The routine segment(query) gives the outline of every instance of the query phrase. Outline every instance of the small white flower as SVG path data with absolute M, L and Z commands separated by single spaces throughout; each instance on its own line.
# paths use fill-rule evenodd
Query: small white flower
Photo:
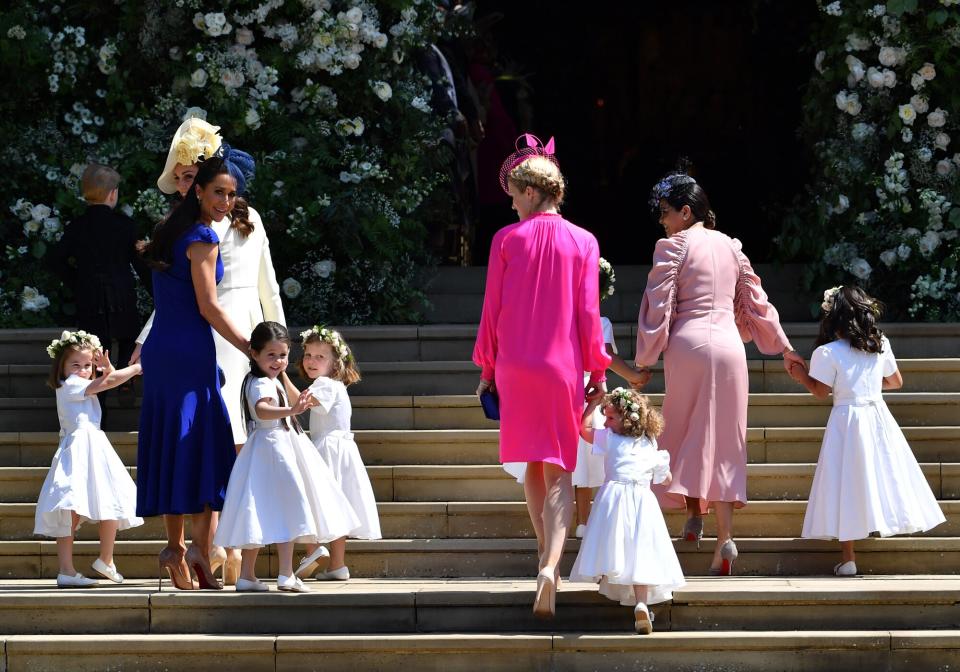
M 920 94 L 916 94 L 910 98 L 910 104 L 918 114 L 924 114 L 928 112 L 929 106 L 928 98 L 925 96 Z
M 207 120 L 207 111 L 200 107 L 194 106 L 190 106 L 185 112 L 182 118 L 183 122 L 191 118 L 195 118 L 203 120 Z
M 287 297 L 293 299 L 300 295 L 302 288 L 301 284 L 297 280 L 287 277 L 282 284 L 282 290 Z
M 918 246 L 920 251 L 923 256 L 930 256 L 941 243 L 941 237 L 939 233 L 935 231 L 928 231 L 919 239 Z
M 911 142 L 913 138 L 913 134 L 912 130 L 908 127 L 904 127 L 901 132 L 901 137 L 903 142 L 907 143 Z
M 357 7 L 354 7 L 346 12 L 345 17 L 348 22 L 352 24 L 358 24 L 362 21 L 363 17 L 361 8 Z
M 228 69 L 221 70 L 220 77 L 220 81 L 229 92 L 239 88 L 244 84 L 245 79 L 242 71 L 238 69 Z
M 381 33 L 377 33 L 374 37 L 372 42 L 374 47 L 378 49 L 382 49 L 386 47 L 388 42 L 388 38 L 386 34 Z
M 868 84 L 874 88 L 880 88 L 884 86 L 884 75 L 880 70 L 874 67 L 870 67 L 867 71 L 866 76 Z
M 840 1 L 836 0 L 835 1 L 823 7 L 823 11 L 827 14 L 831 16 L 841 16 L 843 12 Z
M 928 81 L 932 81 L 936 76 L 936 70 L 934 64 L 930 63 L 925 63 L 923 67 L 921 67 L 917 74 L 921 76 L 923 80 Z
M 937 162 L 936 166 L 936 170 L 939 175 L 945 177 L 949 175 L 953 170 L 953 166 L 952 162 L 946 159 L 944 159 Z
M 201 88 L 205 86 L 208 80 L 208 73 L 202 68 L 197 68 L 191 75 L 191 86 L 197 88 Z
M 925 81 L 920 75 L 915 73 L 911 77 L 911 87 L 915 90 L 919 91 L 924 87 Z
M 947 112 L 938 107 L 928 115 L 928 125 L 933 128 L 938 128 L 942 127 L 946 124 Z
M 857 257 L 850 262 L 849 269 L 850 273 L 861 280 L 865 280 L 871 276 L 872 268 L 868 262 L 864 258 Z
M 947 133 L 939 132 L 935 137 L 934 141 L 936 148 L 941 150 L 946 151 L 951 141 L 950 137 Z
M 237 29 L 235 33 L 235 39 L 238 44 L 245 46 L 251 45 L 254 41 L 254 32 L 247 28 L 243 27 Z
M 927 147 L 921 147 L 917 152 L 917 158 L 924 163 L 928 163 L 933 157 L 933 153 L 931 149 Z
M 386 82 L 378 80 L 371 82 L 371 86 L 375 94 L 381 101 L 386 102 L 392 97 L 392 87 Z
M 896 249 L 897 255 L 901 260 L 905 260 L 909 258 L 912 252 L 912 248 L 905 244 L 900 244 Z
M 847 211 L 849 207 L 849 200 L 847 196 L 840 194 L 838 198 L 838 204 L 834 208 L 834 214 L 841 214 Z
M 253 108 L 251 108 L 246 111 L 244 122 L 245 121 L 246 126 L 252 129 L 256 129 L 260 127 L 260 116 L 257 110 Z
M 912 105 L 909 104 L 899 105 L 899 115 L 903 122 L 908 125 L 912 125 L 916 117 L 916 112 Z
M 19 40 L 23 40 L 26 36 L 26 32 L 22 26 L 18 25 L 14 25 L 9 29 L 7 33 L 7 37 L 12 39 Z
M 890 249 L 885 251 L 880 254 L 880 259 L 887 267 L 891 267 L 895 264 L 898 259 L 897 253 L 895 249 Z
M 902 63 L 906 55 L 905 50 L 896 48 L 895 47 L 885 46 L 880 49 L 878 59 L 880 63 L 886 67 L 896 67 Z
M 847 65 L 854 82 L 855 83 L 861 81 L 864 77 L 866 72 L 865 65 L 861 60 L 852 54 L 851 54 L 846 57 L 845 61 Z
M 882 71 L 883 82 L 883 86 L 890 88 L 894 88 L 896 84 L 897 80 L 896 74 L 893 70 L 886 69 Z
M 312 269 L 317 276 L 325 279 L 331 277 L 329 276 L 336 271 L 336 263 L 330 259 L 325 259 L 313 264 Z

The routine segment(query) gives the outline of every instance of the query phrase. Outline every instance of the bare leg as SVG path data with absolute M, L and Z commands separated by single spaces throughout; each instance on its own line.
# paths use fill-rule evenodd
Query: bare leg
M 855 562 L 854 541 L 840 541 L 842 556 L 842 560 L 844 563 L 852 561 Z
M 700 499 L 698 498 L 685 497 L 687 510 L 687 515 L 688 519 L 702 517 L 700 506 Z
M 544 529 L 543 518 L 544 502 L 546 495 L 546 489 L 544 484 L 543 467 L 543 462 L 527 462 L 524 484 L 524 492 L 529 515 L 537 539 L 538 551 L 541 564 L 544 548 Z
M 196 547 L 205 561 L 209 564 L 209 552 L 212 545 L 212 539 L 214 528 L 212 523 L 212 519 L 214 512 L 207 507 L 203 512 L 191 515 L 192 535 L 192 546 Z
M 115 520 L 105 520 L 99 522 L 99 559 L 109 566 L 113 564 L 113 554 L 117 532 L 119 527 L 119 521 Z
M 576 509 L 577 513 L 576 518 L 577 524 L 586 524 L 591 510 L 591 498 L 592 492 L 591 488 L 579 487 L 575 487 L 575 493 Z
M 74 566 L 72 554 L 75 530 L 77 529 L 78 518 L 75 512 L 71 512 L 72 516 L 71 532 L 70 536 L 56 538 L 59 568 L 58 573 L 67 575 L 73 577 L 77 572 Z
M 276 544 L 278 555 L 278 574 L 288 577 L 293 576 L 293 567 L 292 563 L 294 543 L 292 541 Z
M 711 566 L 713 568 L 719 568 L 722 563 L 720 554 L 720 550 L 723 544 L 732 538 L 733 509 L 733 502 L 713 502 L 714 506 L 717 526 L 717 541 Z
M 574 498 L 571 473 L 552 463 L 542 463 L 544 485 L 546 489 L 543 511 L 544 555 L 543 567 L 557 570 L 561 561 L 567 536 L 568 526 L 573 518 Z
M 181 555 L 186 549 L 184 538 L 184 519 L 182 515 L 166 514 L 163 517 L 169 548 L 179 549 Z
M 242 549 L 241 554 L 241 566 L 240 577 L 249 581 L 257 581 L 256 570 L 255 572 L 257 558 L 259 553 L 260 548 L 253 548 L 249 549 Z
M 346 537 L 341 537 L 329 543 L 328 547 L 330 552 L 330 560 L 326 571 L 332 571 L 345 566 L 345 555 Z
M 634 585 L 633 588 L 636 600 L 639 603 L 646 603 L 648 595 L 648 590 L 646 585 Z

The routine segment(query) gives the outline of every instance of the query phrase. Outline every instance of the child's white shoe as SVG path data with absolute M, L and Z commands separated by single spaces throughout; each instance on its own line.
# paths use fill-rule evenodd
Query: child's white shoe
M 279 575 L 277 581 L 278 590 L 288 592 L 307 593 L 312 591 L 296 576 L 289 576 Z
M 236 592 L 266 592 L 269 590 L 268 586 L 259 580 L 247 580 L 242 578 L 238 578 L 235 585 Z
M 57 579 L 57 588 L 89 588 L 98 585 L 98 581 L 84 576 L 78 572 L 72 576 L 64 574 L 58 574 Z
M 320 581 L 347 581 L 350 577 L 349 569 L 345 566 L 331 571 L 321 571 L 316 574 L 315 578 Z
M 634 610 L 635 630 L 638 634 L 647 635 L 652 633 L 654 616 L 650 613 L 646 604 L 641 602 L 636 605 Z
M 318 546 L 318 548 L 312 553 L 302 559 L 298 567 L 294 572 L 294 576 L 301 578 L 310 574 L 316 563 L 320 558 L 329 558 L 329 551 L 323 546 Z
M 847 561 L 849 562 L 839 563 L 834 567 L 834 576 L 855 576 L 857 573 L 857 568 L 854 561 Z
M 99 557 L 92 563 L 91 568 L 97 573 L 116 584 L 122 584 L 125 578 L 118 572 L 114 563 L 108 564 L 104 563 Z
M 578 524 L 575 531 L 575 538 L 583 538 L 585 534 L 586 530 L 586 524 Z

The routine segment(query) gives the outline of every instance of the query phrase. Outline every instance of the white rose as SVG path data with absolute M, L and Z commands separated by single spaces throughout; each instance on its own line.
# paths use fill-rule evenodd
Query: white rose
M 947 112 L 938 107 L 932 113 L 931 111 L 928 117 L 928 125 L 933 128 L 938 128 L 942 127 L 946 124 Z
M 935 140 L 935 144 L 936 148 L 941 150 L 946 151 L 951 141 L 951 139 L 949 135 L 943 132 L 941 132 L 936 135 Z
M 372 42 L 374 47 L 378 49 L 382 49 L 387 46 L 388 40 L 387 35 L 382 33 L 377 33 L 373 38 Z
M 918 91 L 924 87 L 925 81 L 919 74 L 913 74 L 911 77 L 911 85 L 913 89 Z
M 855 82 L 858 82 L 864 78 L 865 74 L 865 64 L 859 59 L 851 54 L 846 57 L 846 63 L 850 72 Z
M 301 284 L 296 280 L 292 278 L 286 278 L 282 284 L 282 290 L 287 297 L 293 299 L 300 295 L 302 288 Z
M 880 49 L 878 59 L 881 64 L 887 67 L 895 67 L 901 62 L 902 54 L 902 50 L 892 47 L 887 46 Z
M 201 88 L 205 86 L 208 80 L 208 73 L 203 68 L 199 68 L 191 74 L 191 86 L 197 88 Z
M 917 74 L 921 76 L 924 81 L 929 81 L 933 80 L 936 76 L 936 70 L 934 64 L 930 63 L 925 63 L 923 67 L 921 67 Z
M 867 71 L 866 76 L 869 85 L 874 88 L 880 88 L 884 86 L 884 76 L 881 71 L 874 67 L 870 67 Z
M 38 232 L 41 227 L 41 222 L 37 220 L 31 220 L 24 224 L 24 234 L 27 235 Z
M 939 234 L 935 231 L 927 231 L 919 240 L 918 245 L 920 252 L 925 256 L 930 256 L 936 248 L 940 245 L 941 239 Z
M 897 79 L 896 74 L 893 70 L 885 69 L 882 73 L 883 81 L 883 85 L 888 88 L 894 88 L 896 84 Z
M 936 166 L 936 170 L 939 175 L 944 177 L 948 175 L 952 172 L 953 168 L 952 162 L 946 159 L 944 159 L 937 162 Z
M 924 114 L 928 112 L 929 108 L 928 97 L 918 94 L 916 94 L 910 98 L 910 104 L 918 114 Z
M 841 214 L 845 212 L 849 207 L 849 200 L 847 196 L 840 194 L 838 198 L 838 203 L 836 207 L 835 205 L 834 212 L 837 214 Z
M 891 249 L 885 251 L 880 254 L 880 259 L 882 263 L 891 268 L 898 259 L 896 250 Z
M 912 125 L 916 117 L 916 111 L 909 103 L 904 105 L 899 105 L 899 115 L 905 124 Z
M 32 219 L 43 220 L 50 216 L 52 211 L 49 207 L 43 204 L 37 204 L 32 207 L 30 211 L 30 215 Z
M 872 44 L 870 39 L 861 37 L 855 33 L 852 33 L 847 36 L 847 41 L 846 46 L 849 51 L 862 51 L 871 48 Z
M 392 88 L 387 82 L 381 81 L 373 81 L 371 85 L 375 94 L 382 101 L 387 102 L 392 96 Z
M 240 87 L 244 84 L 244 76 L 241 70 L 224 69 L 221 73 L 220 78 L 222 84 L 229 90 L 234 90 Z
M 238 28 L 235 33 L 235 38 L 237 43 L 244 46 L 248 46 L 254 42 L 254 32 L 247 28 Z
M 207 111 L 200 107 L 192 106 L 187 109 L 183 116 L 182 120 L 185 121 L 191 118 L 195 118 L 203 120 L 206 120 L 207 116 Z
M 357 117 L 352 120 L 353 130 L 354 135 L 358 137 L 364 133 L 365 127 L 363 120 L 359 117 Z
M 313 265 L 312 269 L 318 277 L 326 279 L 336 270 L 336 263 L 330 259 L 326 259 L 318 262 Z
M 629 414 L 629 420 L 630 420 L 634 422 L 639 421 L 640 417 L 638 413 L 634 412 L 633 412 Z
M 852 275 L 862 280 L 866 280 L 872 274 L 872 269 L 868 262 L 864 258 L 856 257 L 850 263 L 849 270 Z
M 348 53 L 343 59 L 343 65 L 348 69 L 355 69 L 359 67 L 361 61 L 360 56 L 354 53 Z
M 909 258 L 912 252 L 912 248 L 905 244 L 900 244 L 896 249 L 897 255 L 901 260 L 905 260 Z
M 260 116 L 257 110 L 253 108 L 247 110 L 245 117 L 245 123 L 248 127 L 252 129 L 256 129 L 260 127 Z
M 841 91 L 836 94 L 835 101 L 837 108 L 842 111 L 845 111 L 847 102 L 848 95 L 846 91 Z
M 357 7 L 354 7 L 346 12 L 346 18 L 349 23 L 355 24 L 359 24 L 363 18 L 363 14 L 361 8 Z

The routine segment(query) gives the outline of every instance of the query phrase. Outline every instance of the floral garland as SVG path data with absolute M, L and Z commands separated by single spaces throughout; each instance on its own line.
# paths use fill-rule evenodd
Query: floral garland
M 833 307 L 837 295 L 843 286 L 836 286 L 824 291 L 823 296 L 823 300 L 821 304 L 821 308 L 825 314 L 829 314 Z
M 600 286 L 600 297 L 601 301 L 605 300 L 614 294 L 615 291 L 614 286 L 616 279 L 615 273 L 612 265 L 605 258 L 599 257 Z
M 621 417 L 623 428 L 628 431 L 632 429 L 635 423 L 640 422 L 640 404 L 635 391 L 626 389 L 621 387 L 617 387 L 606 395 L 605 404 L 613 407 Z
M 343 362 L 349 362 L 353 360 L 353 356 L 351 351 L 339 332 L 320 325 L 315 325 L 308 330 L 301 332 L 302 345 L 306 345 L 308 338 L 314 335 L 318 337 L 320 341 L 331 345 L 337 359 Z
M 88 347 L 94 350 L 100 350 L 102 347 L 100 340 L 96 335 L 80 330 L 73 332 L 64 330 L 59 339 L 53 339 L 46 349 L 48 355 L 51 359 L 55 359 L 59 356 L 63 349 L 71 346 L 82 347 Z

